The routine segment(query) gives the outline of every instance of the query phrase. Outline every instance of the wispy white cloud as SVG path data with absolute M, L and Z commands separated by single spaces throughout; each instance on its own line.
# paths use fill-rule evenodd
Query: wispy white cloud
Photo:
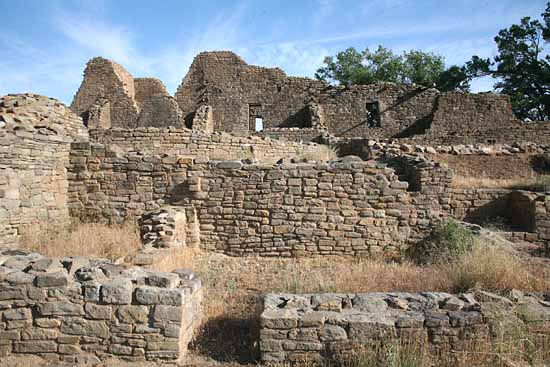
M 135 62 L 138 55 L 133 42 L 134 35 L 131 31 L 124 27 L 103 22 L 96 17 L 92 18 L 78 13 L 70 13 L 63 11 L 54 17 L 53 21 L 56 28 L 76 46 L 95 54 L 114 59 L 121 63 L 128 64 Z

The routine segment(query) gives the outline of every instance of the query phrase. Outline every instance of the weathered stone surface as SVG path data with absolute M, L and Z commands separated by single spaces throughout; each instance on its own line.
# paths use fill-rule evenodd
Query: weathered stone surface
M 79 318 L 65 318 L 63 321 L 60 329 L 62 333 L 73 335 L 80 335 L 96 337 L 104 339 L 110 335 L 109 329 L 107 325 L 104 321 L 90 321 L 85 319 Z
M 101 289 L 101 298 L 102 302 L 109 304 L 130 304 L 132 300 L 133 287 L 131 281 L 128 279 L 116 279 L 106 283 L 102 284 Z
M 124 323 L 146 323 L 148 320 L 149 312 L 149 308 L 145 306 L 136 306 L 133 305 L 129 306 L 122 306 L 117 309 L 116 315 L 119 320 Z
M 35 283 L 37 287 L 54 287 L 63 286 L 68 284 L 68 274 L 65 269 L 51 273 L 37 274 L 35 279 Z
M 84 310 L 82 305 L 65 302 L 48 302 L 38 305 L 37 310 L 39 315 L 44 316 L 77 316 L 84 315 Z

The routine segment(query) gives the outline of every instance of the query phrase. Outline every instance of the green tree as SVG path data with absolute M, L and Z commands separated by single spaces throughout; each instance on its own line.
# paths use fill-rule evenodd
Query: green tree
M 498 79 L 494 86 L 495 91 L 506 94 L 510 96 L 514 112 L 520 119 L 543 120 L 550 120 L 550 57 L 544 49 L 550 41 L 550 1 L 541 17 L 543 21 L 533 20 L 529 17 L 522 18 L 519 24 L 515 24 L 508 28 L 501 30 L 495 38 L 498 49 L 498 55 L 492 59 L 485 59 L 475 56 L 464 67 L 465 74 L 467 79 L 484 76 L 490 76 Z
M 352 47 L 333 56 L 326 57 L 324 61 L 325 66 L 317 70 L 315 75 L 317 79 L 329 82 L 336 82 L 342 85 L 363 84 L 369 84 L 379 81 L 411 84 L 412 83 L 425 86 L 438 86 L 445 70 L 443 57 L 435 54 L 416 50 L 412 50 L 398 55 L 380 45 L 373 53 L 368 48 L 361 52 Z M 453 79 L 447 78 L 446 83 L 446 88 L 455 88 L 451 85 Z

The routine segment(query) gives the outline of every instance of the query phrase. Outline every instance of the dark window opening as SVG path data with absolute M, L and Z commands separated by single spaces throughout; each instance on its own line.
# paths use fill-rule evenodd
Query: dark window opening
M 381 127 L 380 111 L 379 104 L 378 102 L 370 102 L 366 104 L 367 122 L 367 126 L 372 128 L 377 127 Z

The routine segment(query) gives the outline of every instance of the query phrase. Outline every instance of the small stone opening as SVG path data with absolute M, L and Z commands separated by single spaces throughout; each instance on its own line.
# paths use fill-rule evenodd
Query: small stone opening
M 366 108 L 367 126 L 373 128 L 377 127 L 381 127 L 380 110 L 379 101 L 374 101 L 376 102 L 369 102 L 366 104 Z

